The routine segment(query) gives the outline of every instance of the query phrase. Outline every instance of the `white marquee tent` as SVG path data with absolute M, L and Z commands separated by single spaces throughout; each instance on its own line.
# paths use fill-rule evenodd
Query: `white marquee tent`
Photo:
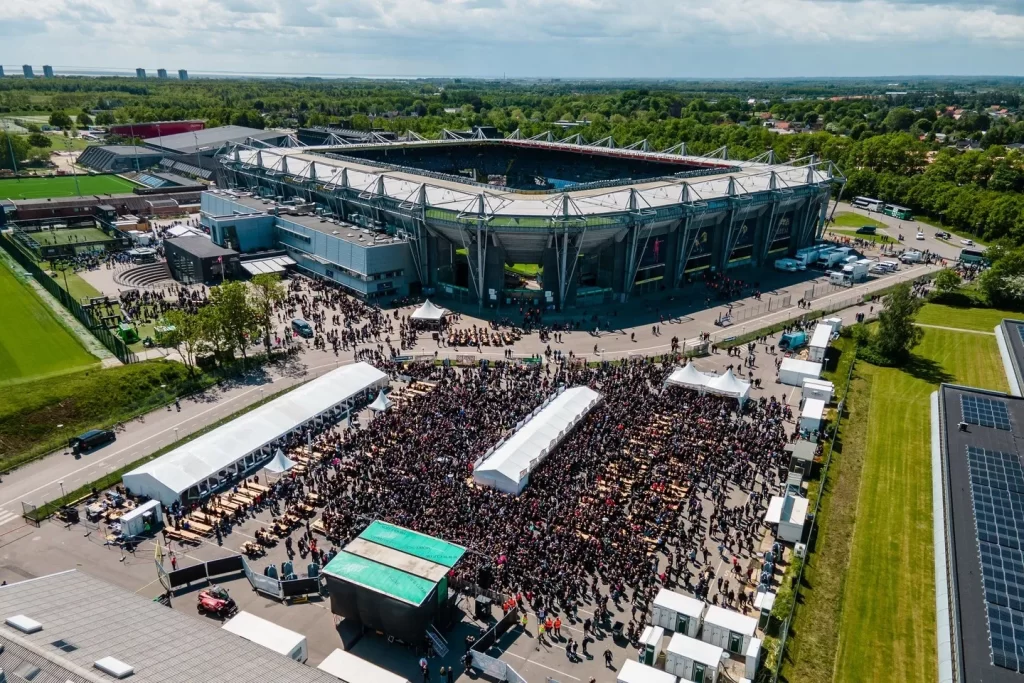
M 477 462 L 474 472 L 474 481 L 478 484 L 491 487 L 507 493 L 518 494 L 527 486 L 530 473 L 602 399 L 602 395 L 584 386 L 562 390 L 536 409 L 532 415 L 518 425 L 515 433 L 489 451 Z
M 159 500 L 168 507 L 181 498 L 198 499 L 251 470 L 274 453 L 282 440 L 307 425 L 336 421 L 362 400 L 388 385 L 388 376 L 368 363 L 357 363 L 333 370 L 262 406 L 157 458 L 124 475 L 123 483 L 130 492 Z
M 428 298 L 411 316 L 412 320 L 431 322 L 439 322 L 447 313 L 446 309 L 436 306 Z
M 383 412 L 389 409 L 393 404 L 392 402 L 383 391 L 380 391 L 377 397 L 368 407 L 372 410 L 379 412 Z
M 262 468 L 269 473 L 280 474 L 289 470 L 297 464 L 287 457 L 282 450 L 278 448 L 273 458 Z
M 720 375 L 713 373 L 707 373 L 697 370 L 692 362 L 674 371 L 669 377 L 666 383 L 698 391 L 736 398 L 741 404 L 746 401 L 749 396 L 751 386 L 749 382 L 741 380 L 735 376 L 731 369 Z

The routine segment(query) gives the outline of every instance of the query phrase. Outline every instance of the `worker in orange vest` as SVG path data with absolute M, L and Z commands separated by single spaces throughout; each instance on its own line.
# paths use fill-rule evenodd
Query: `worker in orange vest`
M 553 626 L 553 630 L 555 637 L 560 639 L 561 635 L 560 630 L 562 624 L 561 623 L 560 617 L 556 617 Z

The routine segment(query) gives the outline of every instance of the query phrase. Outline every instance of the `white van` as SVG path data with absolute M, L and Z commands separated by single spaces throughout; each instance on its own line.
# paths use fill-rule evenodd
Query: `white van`
M 777 270 L 787 272 L 796 272 L 800 270 L 804 270 L 806 267 L 803 263 L 794 259 L 787 259 L 780 259 L 776 260 L 774 265 Z
M 917 263 L 921 261 L 923 256 L 921 252 L 917 251 L 905 251 L 900 257 L 900 261 L 907 264 L 912 263 Z

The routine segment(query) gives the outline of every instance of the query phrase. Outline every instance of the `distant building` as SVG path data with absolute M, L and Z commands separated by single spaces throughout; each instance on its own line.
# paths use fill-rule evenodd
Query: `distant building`
M 34 74 L 33 69 L 31 65 L 23 65 L 23 73 L 25 78 L 34 78 Z
M 147 78 L 146 71 L 144 68 L 137 68 L 136 71 L 137 78 L 141 79 L 145 79 Z
M 4 70 L 2 66 L 0 66 L 0 78 L 4 77 L 5 75 Z
M 49 65 L 44 65 L 43 68 L 45 78 L 53 78 L 54 74 L 53 67 Z
M 178 72 L 179 80 L 183 81 L 188 80 L 188 74 L 187 70 L 181 68 Z
M 168 78 L 168 74 L 166 69 L 160 68 L 157 73 L 159 79 L 166 79 Z

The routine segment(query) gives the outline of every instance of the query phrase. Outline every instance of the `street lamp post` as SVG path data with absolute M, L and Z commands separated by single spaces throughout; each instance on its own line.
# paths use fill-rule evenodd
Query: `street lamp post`
M 61 491 L 61 496 L 62 500 L 67 497 L 63 486 L 63 481 L 60 481 L 59 484 Z

